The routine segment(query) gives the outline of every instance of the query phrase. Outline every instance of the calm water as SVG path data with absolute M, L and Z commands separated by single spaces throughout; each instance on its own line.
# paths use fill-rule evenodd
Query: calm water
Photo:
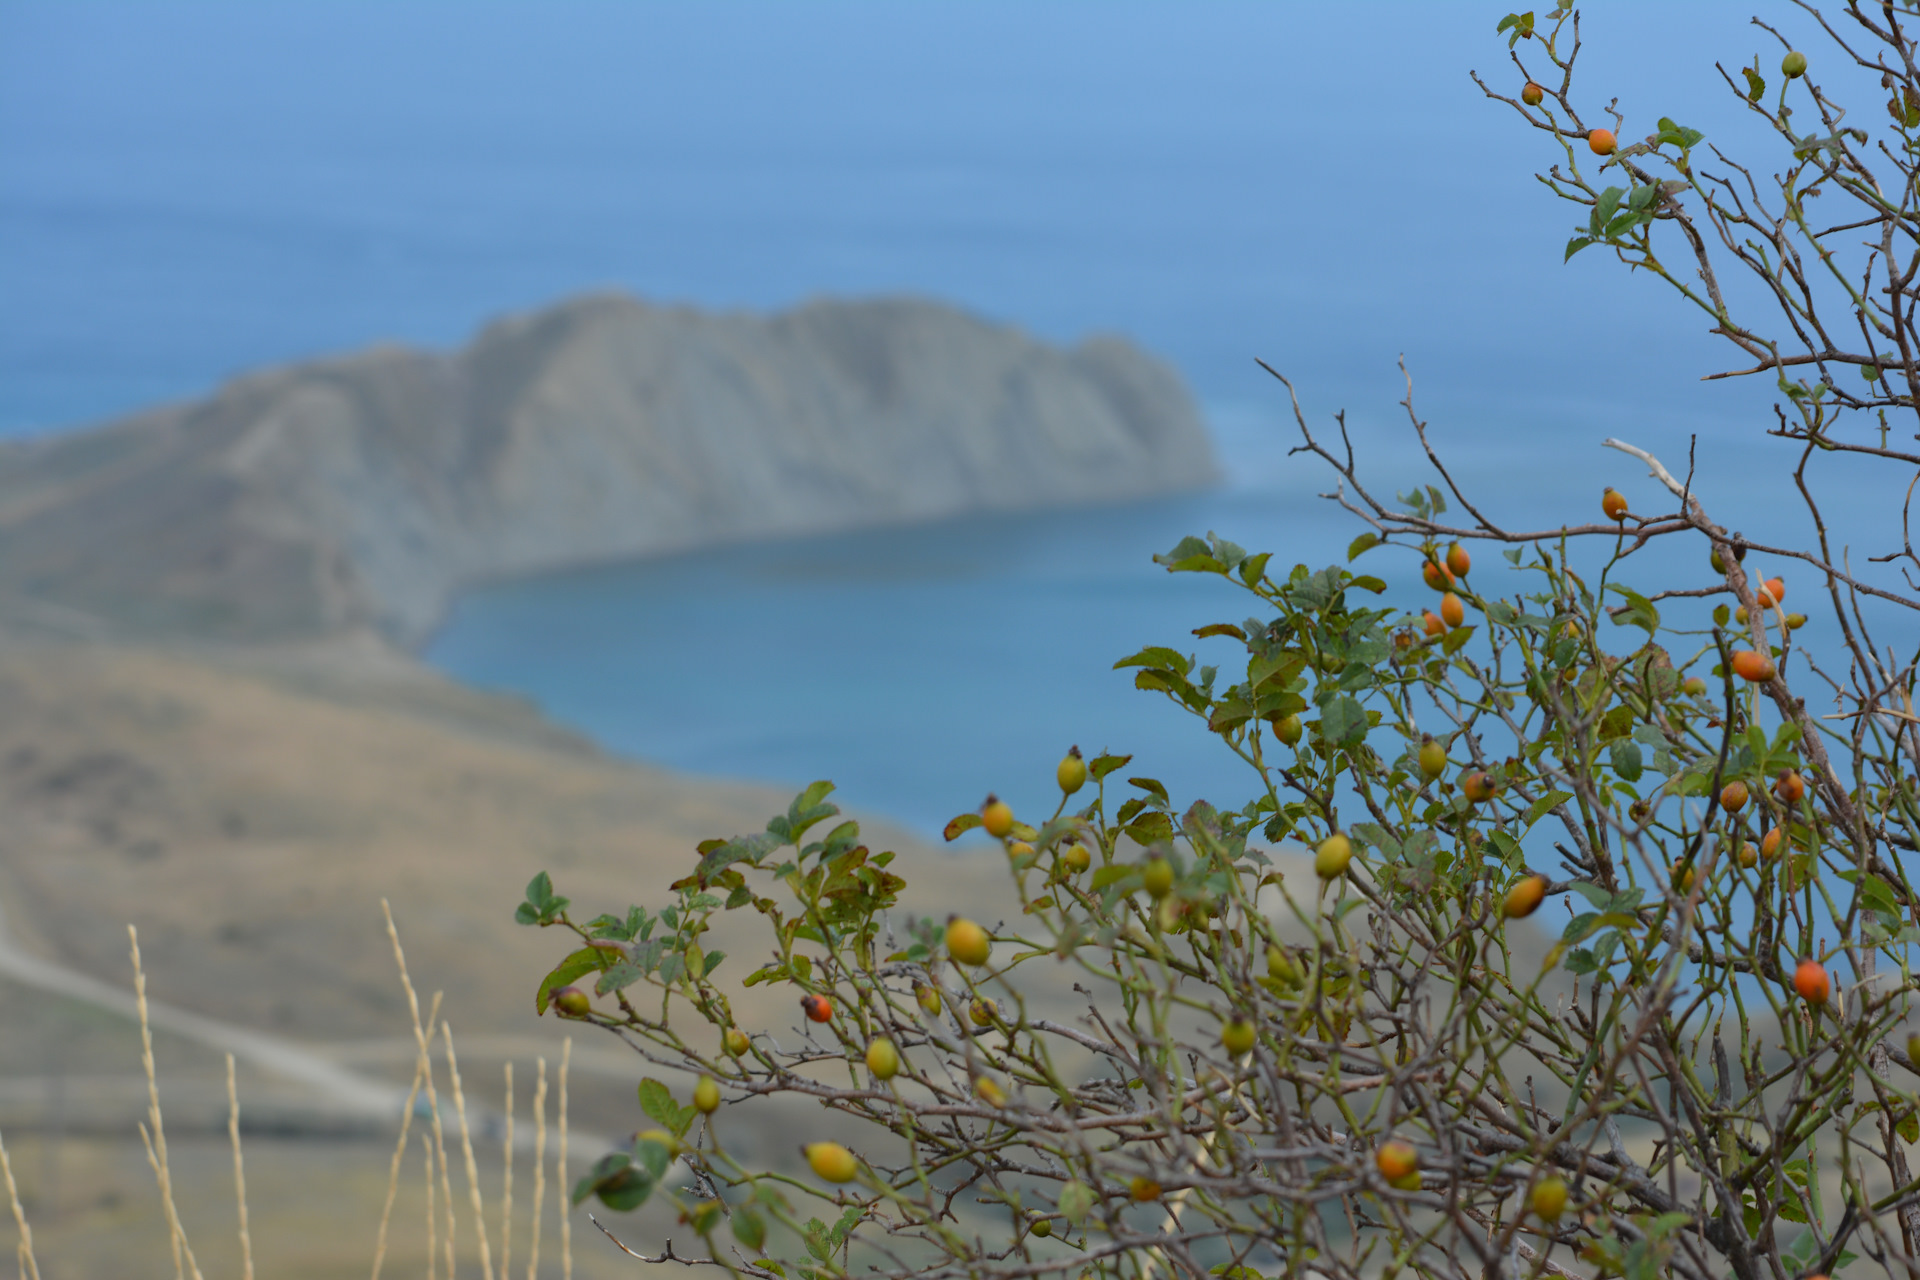
M 1696 381 L 1720 356 L 1693 316 L 1593 253 L 1560 264 L 1573 213 L 1553 206 L 1530 175 L 1554 157 L 1472 87 L 1468 67 L 1517 84 L 1489 11 L 1454 5 L 1332 5 L 700 4 L 73 5 L 0 3 L 0 434 L 51 430 L 206 390 L 243 368 L 391 339 L 451 345 L 492 314 L 607 285 L 707 305 L 775 307 L 818 293 L 930 293 L 1054 339 L 1119 329 L 1170 357 L 1204 400 L 1232 479 L 1223 491 L 1120 510 L 1046 514 L 751 548 L 497 587 L 465 601 L 429 653 L 454 674 L 525 693 L 618 750 L 690 769 L 784 781 L 834 776 L 857 802 L 932 827 L 992 788 L 1037 803 L 1066 744 L 1127 750 L 1183 791 L 1233 799 L 1243 787 L 1197 728 L 1108 669 L 1116 656 L 1244 611 L 1218 584 L 1168 579 L 1148 557 L 1209 527 L 1288 562 L 1334 560 L 1358 528 L 1316 498 L 1327 476 L 1284 453 L 1293 430 L 1256 354 L 1295 374 L 1316 424 L 1344 404 L 1379 492 L 1430 479 L 1410 456 L 1395 358 L 1404 352 L 1420 380 L 1420 406 L 1464 477 L 1515 524 L 1590 512 L 1603 482 L 1654 503 L 1635 466 L 1595 444 L 1618 433 L 1679 463 L 1699 434 L 1710 504 L 1748 531 L 1800 536 L 1790 494 L 1765 476 L 1783 454 L 1763 438 L 1765 390 Z M 1596 94 L 1623 96 L 1630 136 L 1670 113 L 1737 147 L 1747 127 L 1710 72 L 1759 48 L 1734 8 L 1621 3 L 1595 12 L 1585 34 Z

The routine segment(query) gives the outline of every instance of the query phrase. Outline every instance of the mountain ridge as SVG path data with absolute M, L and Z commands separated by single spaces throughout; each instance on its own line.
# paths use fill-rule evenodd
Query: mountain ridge
M 1122 338 L 1094 337 L 1064 349 L 934 302 L 908 298 L 812 301 L 769 316 L 650 305 L 622 294 L 594 294 L 486 324 L 467 346 L 445 354 L 392 345 L 241 375 L 208 396 L 0 452 L 0 593 L 101 618 L 118 633 L 270 642 L 369 631 L 408 648 L 421 644 L 460 589 L 480 581 L 738 541 L 932 520 L 972 511 L 1114 501 L 1199 487 L 1217 478 L 1210 442 L 1188 392 L 1174 371 Z

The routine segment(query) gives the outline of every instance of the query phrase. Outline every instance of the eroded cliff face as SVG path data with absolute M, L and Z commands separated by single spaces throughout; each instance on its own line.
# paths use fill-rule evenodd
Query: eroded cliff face
M 1125 341 L 1101 337 L 1064 350 L 934 303 L 906 300 L 816 302 L 773 317 L 653 307 L 626 297 L 601 295 L 490 325 L 464 350 L 448 355 L 390 348 L 246 376 L 206 400 L 11 449 L 0 458 L 0 594 L 97 618 L 116 631 L 243 640 L 306 638 L 369 628 L 405 645 L 421 640 L 462 585 L 482 579 L 732 541 L 937 518 L 975 510 L 1111 501 L 1202 486 L 1216 476 L 1212 450 L 1191 398 L 1172 370 Z

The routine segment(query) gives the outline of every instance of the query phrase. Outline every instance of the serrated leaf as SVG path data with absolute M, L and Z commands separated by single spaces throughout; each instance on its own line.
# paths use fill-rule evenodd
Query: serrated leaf
M 1568 241 L 1563 258 L 1563 263 L 1585 248 L 1595 243 L 1595 239 L 1589 236 L 1575 236 Z
M 638 1099 L 643 1112 L 651 1119 L 678 1137 L 683 1136 L 691 1125 L 694 1109 L 690 1107 L 682 1108 L 674 1099 L 670 1089 L 663 1082 L 648 1076 L 638 1084 Z
M 983 825 L 983 819 L 978 812 L 969 812 L 958 815 L 947 824 L 943 832 L 945 840 L 950 842 L 965 832 Z
M 1523 830 L 1528 829 L 1550 810 L 1559 805 L 1575 798 L 1572 792 L 1556 790 L 1541 796 L 1529 807 L 1522 823 Z
M 536 1013 L 542 1016 L 548 1010 L 552 991 L 567 985 L 587 973 L 601 968 L 605 962 L 605 954 L 599 948 L 585 947 L 572 953 L 560 962 L 541 982 L 536 997 Z
M 1129 755 L 1100 754 L 1088 763 L 1089 775 L 1096 781 L 1100 781 L 1113 772 L 1129 763 L 1133 757 Z

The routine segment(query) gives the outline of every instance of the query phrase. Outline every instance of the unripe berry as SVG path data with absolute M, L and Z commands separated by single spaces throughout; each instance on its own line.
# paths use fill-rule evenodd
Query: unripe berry
M 875 1078 L 883 1081 L 890 1079 L 898 1073 L 901 1064 L 899 1052 L 889 1039 L 883 1037 L 874 1039 L 868 1046 L 865 1056 L 866 1063 Z
M 748 1035 L 736 1028 L 729 1028 L 725 1033 L 723 1039 L 723 1047 L 729 1055 L 737 1057 L 745 1055 L 750 1050 L 750 1041 Z
M 1730 813 L 1736 813 L 1745 806 L 1749 798 L 1749 790 L 1745 783 L 1736 780 L 1723 787 L 1720 793 L 1719 800 L 1720 806 Z
M 1056 774 L 1058 785 L 1066 795 L 1072 795 L 1082 788 L 1087 781 L 1088 769 L 1079 749 L 1075 744 L 1057 766 Z
M 1143 1203 L 1159 1200 L 1162 1194 L 1162 1188 L 1158 1182 L 1143 1176 L 1135 1176 L 1129 1182 L 1129 1193 L 1132 1200 Z
M 1528 82 L 1521 91 L 1521 99 L 1527 106 L 1538 106 L 1544 99 L 1544 88 L 1535 82 Z
M 942 1011 L 942 1001 L 940 993 L 937 988 L 929 985 L 918 985 L 915 992 L 917 1002 L 925 1014 L 936 1016 Z
M 974 1090 L 976 1095 L 991 1106 L 998 1107 L 1006 1106 L 1009 1099 L 1004 1087 L 991 1077 L 981 1076 L 975 1082 Z
M 721 1105 L 721 1093 L 717 1083 L 711 1076 L 702 1076 L 693 1092 L 693 1100 L 696 1108 L 703 1114 L 712 1114 Z
M 1546 876 L 1535 873 L 1524 877 L 1511 888 L 1506 896 L 1503 907 L 1506 918 L 1523 918 L 1531 915 L 1540 905 L 1544 898 L 1549 883 Z
M 1174 870 L 1170 860 L 1156 856 L 1148 861 L 1143 868 L 1143 886 L 1152 898 L 1159 899 L 1164 898 L 1171 893 L 1174 882 Z
M 1547 1222 L 1556 1222 L 1564 1212 L 1568 1198 L 1567 1184 L 1558 1176 L 1551 1176 L 1541 1180 L 1533 1189 L 1530 1198 L 1530 1206 L 1534 1215 Z
M 1028 1229 L 1031 1234 L 1037 1237 L 1044 1238 L 1051 1236 L 1053 1229 L 1051 1218 L 1035 1213 L 1029 1220 Z
M 1450 628 L 1456 628 L 1462 625 L 1465 619 L 1464 604 L 1460 596 L 1452 592 L 1447 592 L 1442 598 L 1440 611 L 1443 622 Z
M 992 1026 L 997 1014 L 997 1002 L 985 997 L 978 997 L 970 1002 L 968 1011 L 970 1020 L 977 1026 L 983 1027 Z
M 1431 588 L 1437 591 L 1446 591 L 1452 586 L 1453 574 L 1442 563 L 1431 559 L 1424 562 L 1422 569 L 1423 580 Z
M 1296 744 L 1302 736 L 1303 726 L 1298 714 L 1289 714 L 1270 722 L 1275 734 L 1283 744 L 1290 745 Z
M 1320 878 L 1330 881 L 1345 875 L 1353 855 L 1351 842 L 1344 834 L 1335 832 L 1319 844 L 1315 856 L 1315 869 Z
M 836 1183 L 850 1182 L 858 1174 L 858 1160 L 847 1148 L 835 1142 L 815 1142 L 805 1146 L 803 1150 L 807 1160 L 814 1173 L 825 1181 Z
M 949 954 L 961 963 L 973 966 L 985 965 L 990 957 L 991 941 L 985 930 L 973 921 L 953 915 L 949 920 L 946 932 L 946 944 Z
M 1430 737 L 1423 739 L 1418 755 L 1418 763 L 1422 773 L 1429 779 L 1438 778 L 1445 770 L 1448 762 L 1447 751 L 1444 745 Z
M 591 1010 L 590 1000 L 586 992 L 576 986 L 564 986 L 551 992 L 551 1004 L 561 1016 L 577 1018 L 586 1016 Z
M 1070 873 L 1077 874 L 1087 870 L 1091 867 L 1092 856 L 1090 850 L 1083 844 L 1077 843 L 1068 847 L 1061 855 L 1063 864 Z
M 1231 1055 L 1237 1057 L 1250 1053 L 1256 1042 L 1256 1030 L 1252 1022 L 1244 1018 L 1235 1018 L 1223 1025 L 1221 1032 L 1222 1047 Z
M 1009 806 L 990 793 L 980 810 L 983 826 L 988 833 L 996 838 L 1004 838 L 1010 834 L 1013 826 L 1013 815 Z
M 1783 75 L 1790 79 L 1798 78 L 1807 71 L 1807 59 L 1803 52 L 1795 51 L 1789 51 L 1782 59 L 1781 68 Z
M 1471 555 L 1456 541 L 1449 547 L 1446 562 L 1449 571 L 1457 577 L 1464 577 L 1469 573 L 1471 565 Z

